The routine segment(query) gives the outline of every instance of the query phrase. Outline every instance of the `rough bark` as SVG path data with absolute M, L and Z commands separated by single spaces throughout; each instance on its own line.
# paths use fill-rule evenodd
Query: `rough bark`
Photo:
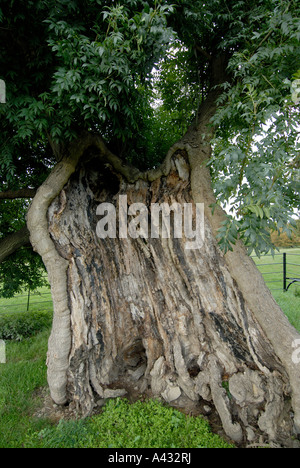
M 299 334 L 290 324 L 271 294 L 252 259 L 247 255 L 246 250 L 241 242 L 237 242 L 232 252 L 228 252 L 225 257 L 226 263 L 231 276 L 237 283 L 250 309 L 265 333 L 273 348 L 275 354 L 282 363 L 288 375 L 290 385 L 292 389 L 291 395 L 294 412 L 294 428 L 296 433 L 300 433 L 300 366 L 292 359 L 294 348 L 294 344 L 299 338 Z M 191 183 L 194 202 L 204 202 L 206 207 L 206 215 L 210 223 L 213 235 L 216 236 L 218 230 L 226 215 L 221 208 L 217 207 L 213 215 L 209 206 L 215 203 L 209 171 L 204 163 L 210 158 L 211 148 L 209 144 L 203 145 L 200 139 L 203 134 L 209 137 L 208 123 L 214 112 L 215 97 L 211 95 L 211 105 L 206 101 L 197 130 L 187 134 L 183 141 L 193 141 L 193 145 L 189 147 L 189 158 L 191 166 Z
M 215 110 L 216 95 L 213 91 L 201 108 L 201 117 L 180 142 L 171 149 L 163 165 L 158 169 L 144 173 L 129 168 L 107 150 L 99 137 L 87 136 L 70 150 L 37 193 L 27 217 L 33 246 L 42 256 L 49 273 L 55 310 L 48 355 L 48 378 L 51 394 L 55 402 L 75 401 L 79 412 L 86 415 L 105 399 L 127 394 L 145 394 L 161 398 L 175 406 L 201 409 L 208 406 L 217 410 L 227 436 L 238 443 L 274 442 L 289 446 L 297 443 L 294 439 L 299 432 L 299 409 L 300 367 L 292 361 L 293 343 L 299 337 L 271 296 L 260 274 L 239 242 L 233 252 L 224 256 L 218 247 L 215 236 L 225 213 L 217 209 L 213 217 L 209 205 L 215 202 L 205 161 L 210 157 L 210 131 L 208 123 Z M 152 203 L 205 203 L 205 241 L 200 250 L 185 249 L 186 238 L 132 239 L 99 239 L 96 234 L 97 205 L 108 201 L 116 206 L 120 195 L 127 195 L 128 205 L 139 201 L 150 207 Z
M 100 137 L 89 134 L 85 134 L 71 145 L 68 152 L 61 156 L 60 160 L 44 183 L 39 187 L 27 213 L 27 224 L 30 235 L 30 241 L 34 250 L 39 253 L 47 269 L 54 307 L 54 314 L 52 332 L 49 341 L 47 364 L 48 364 L 48 379 L 52 397 L 57 404 L 65 404 L 67 400 L 66 388 L 67 380 L 66 374 L 69 366 L 69 357 L 71 342 L 70 313 L 68 287 L 66 274 L 68 267 L 68 262 L 58 253 L 49 233 L 47 213 L 51 203 L 60 193 L 63 200 L 64 193 L 63 188 L 76 169 L 80 159 L 88 148 L 95 147 L 103 159 L 111 161 L 119 172 L 129 179 L 139 175 L 139 171 L 130 169 L 124 166 L 120 160 L 107 149 Z
M 194 203 L 189 157 L 186 149 L 176 150 L 169 162 L 169 174 L 150 181 L 140 179 L 130 184 L 111 169 L 100 169 L 96 160 L 83 164 L 69 181 L 61 195 L 53 202 L 49 210 L 49 229 L 57 251 L 67 264 L 67 278 L 72 340 L 68 361 L 67 376 L 67 395 L 84 415 L 90 413 L 99 400 L 130 393 L 144 393 L 163 398 L 167 403 L 198 408 L 202 403 L 216 408 L 226 433 L 234 442 L 255 442 L 260 435 L 267 441 L 289 443 L 294 430 L 292 413 L 296 414 L 297 406 L 289 370 L 278 355 L 268 329 L 255 315 L 259 305 L 252 309 L 253 295 L 264 293 L 265 299 L 255 298 L 259 304 L 262 300 L 269 309 L 262 312 L 267 316 L 273 312 L 291 338 L 299 337 L 270 296 L 258 271 L 248 269 L 247 282 L 253 284 L 254 289 L 248 297 L 243 293 L 244 280 L 231 274 L 233 260 L 228 261 L 219 250 L 209 216 L 205 217 L 205 242 L 201 250 L 185 250 L 185 239 L 98 239 L 96 233 L 97 218 L 95 214 L 99 203 L 112 201 L 116 206 L 119 195 L 127 195 L 129 204 L 140 202 L 146 204 L 167 202 Z M 235 254 L 246 267 L 246 257 L 240 246 Z

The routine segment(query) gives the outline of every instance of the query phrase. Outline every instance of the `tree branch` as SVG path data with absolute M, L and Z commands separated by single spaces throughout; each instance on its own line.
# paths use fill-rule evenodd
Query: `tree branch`
M 103 139 L 97 134 L 86 132 L 77 140 L 73 143 L 69 149 L 71 155 L 77 154 L 77 158 L 79 159 L 79 153 L 80 157 L 90 146 L 96 148 L 99 152 L 99 159 L 108 163 L 129 182 L 133 183 L 137 180 L 141 178 L 146 178 L 146 173 L 141 172 L 136 168 L 128 165 L 124 163 L 121 158 L 112 153 L 107 147 Z
M 8 257 L 21 247 L 30 243 L 29 236 L 29 232 L 26 225 L 18 231 L 6 237 L 0 241 L 0 264 Z
M 29 198 L 33 198 L 35 195 L 37 190 L 28 188 L 24 188 L 22 189 L 21 189 L 14 191 L 11 190 L 3 192 L 0 192 L 0 200 L 7 199 L 12 199 Z
M 48 141 L 54 156 L 57 162 L 61 162 L 60 161 L 62 158 L 62 149 L 60 145 L 58 143 L 54 142 L 49 132 L 46 130 Z
M 210 61 L 212 60 L 212 58 L 210 54 L 205 50 L 197 44 L 196 43 L 195 48 L 196 50 L 201 53 L 204 57 Z

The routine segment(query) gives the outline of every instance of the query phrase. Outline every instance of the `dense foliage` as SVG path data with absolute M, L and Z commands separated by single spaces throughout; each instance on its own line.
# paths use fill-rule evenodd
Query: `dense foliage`
M 29 312 L 21 314 L 17 312 L 17 313 L 4 314 L 0 313 L 0 339 L 4 340 L 8 340 L 21 341 L 26 338 L 30 337 L 42 331 L 51 327 L 52 321 L 52 314 L 49 312 Z
M 173 31 L 166 25 L 166 16 L 170 8 L 155 2 L 129 1 L 117 6 L 106 1 L 49 1 L 34 2 L 3 2 L 1 18 L 0 75 L 7 81 L 7 104 L 1 107 L 1 163 L 9 182 L 13 176 L 18 154 L 23 161 L 29 157 L 41 158 L 51 164 L 52 150 L 58 154 L 62 147 L 85 130 L 99 132 L 117 153 L 122 154 L 126 147 L 142 133 L 143 121 L 150 112 L 147 85 L 153 64 L 157 62 L 169 43 Z M 24 155 L 24 147 L 29 149 Z
M 46 284 L 45 277 L 45 270 L 40 256 L 33 252 L 31 246 L 27 245 L 19 249 L 11 255 L 7 261 L 0 263 L 0 297 L 12 297 L 14 294 L 19 293 L 24 289 L 34 290 Z M 23 226 L 29 204 L 29 200 L 18 199 L 14 200 L 0 200 L 0 240 L 7 235 L 19 230 Z
M 0 105 L 0 178 L 3 191 L 29 187 L 37 188 L 63 153 L 69 142 L 86 130 L 101 134 L 112 151 L 128 162 L 145 169 L 159 164 L 172 144 L 182 136 L 197 114 L 201 104 L 216 85 L 220 87 L 219 108 L 213 120 L 215 132 L 213 157 L 209 163 L 218 203 L 229 202 L 232 213 L 220 231 L 220 245 L 226 251 L 239 235 L 251 251 L 266 252 L 271 248 L 270 231 L 276 229 L 288 232 L 293 224 L 292 216 L 299 203 L 299 185 L 300 5 L 296 0 L 260 0 L 255 2 L 248 0 L 173 0 L 128 0 L 121 2 L 102 0 L 48 0 L 30 1 L 2 0 L 0 8 L 0 78 L 6 81 L 7 103 Z M 12 224 L 0 222 L 3 238 L 24 215 L 26 203 L 13 202 L 1 203 L 1 212 Z M 221 75 L 214 72 L 214 58 L 223 56 L 224 69 Z M 7 276 L 10 267 L 1 268 L 2 281 Z M 17 216 L 9 216 L 10 211 L 19 209 Z M 26 265 L 35 261 L 29 257 Z
M 297 97 L 297 87 L 300 63 L 300 27 L 299 6 L 294 2 L 269 2 L 275 8 L 268 13 L 260 8 L 253 12 L 252 20 L 254 26 L 243 49 L 235 52 L 229 60 L 229 68 L 234 78 L 231 83 L 223 83 L 224 93 L 219 99 L 221 105 L 214 119 L 214 123 L 217 129 L 215 143 L 215 152 L 210 164 L 214 175 L 219 200 L 223 202 L 230 200 L 232 210 L 236 216 L 229 219 L 222 232 L 227 232 L 229 241 L 238 233 L 243 237 L 251 252 L 254 247 L 257 253 L 267 251 L 270 247 L 270 230 L 284 231 L 289 237 L 296 226 L 293 216 L 295 209 L 299 208 L 300 181 L 299 136 L 299 101 Z M 227 243 L 223 236 L 222 243 Z

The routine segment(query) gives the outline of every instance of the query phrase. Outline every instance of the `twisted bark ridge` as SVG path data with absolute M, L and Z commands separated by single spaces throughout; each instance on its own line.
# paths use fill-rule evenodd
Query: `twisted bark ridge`
M 209 174 L 202 162 L 209 158 L 210 146 L 187 134 L 185 139 L 171 149 L 164 164 L 157 170 L 143 174 L 126 167 L 107 150 L 99 138 L 90 136 L 83 139 L 80 148 L 77 144 L 56 168 L 38 192 L 28 213 L 28 224 L 34 248 L 41 254 L 48 270 L 54 303 L 54 319 L 48 354 L 48 379 L 52 397 L 59 405 L 74 400 L 80 413 L 86 415 L 105 399 L 128 394 L 158 397 L 175 406 L 193 408 L 199 412 L 210 407 L 218 412 L 227 436 L 237 443 L 275 442 L 288 446 L 297 444 L 296 438 L 300 425 L 300 365 L 293 362 L 293 344 L 299 337 L 271 296 L 253 262 L 239 243 L 234 252 L 223 256 L 214 237 L 224 213 L 218 210 L 213 217 L 209 207 L 213 200 Z M 127 208 L 134 203 L 141 203 L 150 209 L 152 204 L 192 204 L 196 223 L 196 203 L 205 203 L 204 243 L 199 249 L 186 249 L 186 237 L 152 238 L 99 238 L 96 233 L 98 221 L 97 207 L 104 202 L 115 206 L 118 220 L 121 195 L 127 202 Z M 197 134 L 202 135 L 200 126 L 206 123 L 199 121 Z M 134 218 L 129 213 L 128 223 Z

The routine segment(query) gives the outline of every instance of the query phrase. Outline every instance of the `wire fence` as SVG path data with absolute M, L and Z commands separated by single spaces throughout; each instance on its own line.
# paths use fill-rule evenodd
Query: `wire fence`
M 266 283 L 271 291 L 288 291 L 292 285 L 300 284 L 300 254 L 296 253 L 278 253 L 273 256 L 270 254 L 262 257 L 252 256 Z M 266 262 L 265 257 L 272 257 L 273 261 L 271 262 Z M 280 285 L 280 287 L 275 287 Z
M 21 312 L 51 309 L 52 307 L 52 299 L 50 289 L 43 287 L 41 291 L 36 291 L 32 292 L 30 289 L 26 292 L 20 294 L 16 294 L 13 298 L 9 299 L 1 299 L 0 304 L 0 312 Z

